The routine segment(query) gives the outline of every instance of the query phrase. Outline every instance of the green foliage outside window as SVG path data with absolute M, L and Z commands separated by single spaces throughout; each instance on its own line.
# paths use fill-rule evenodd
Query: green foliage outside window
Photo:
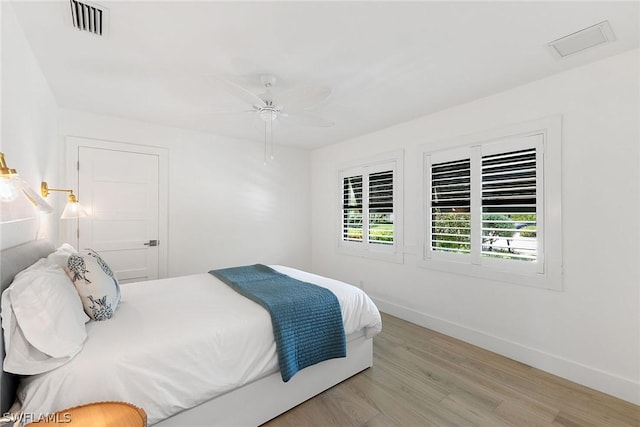
M 433 242 L 433 249 L 443 249 L 452 252 L 468 252 L 470 249 L 470 214 L 466 213 L 438 213 L 435 217 L 436 219 L 432 222 L 433 228 L 433 235 L 437 241 Z

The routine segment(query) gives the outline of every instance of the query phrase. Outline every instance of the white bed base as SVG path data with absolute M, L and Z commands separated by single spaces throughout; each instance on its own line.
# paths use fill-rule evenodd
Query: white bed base
M 361 336 L 347 343 L 347 357 L 325 361 L 299 371 L 288 383 L 283 382 L 279 371 L 215 398 L 200 405 L 179 413 L 156 424 L 157 427 L 212 426 L 259 426 L 327 389 L 372 366 L 372 338 L 367 338 Z

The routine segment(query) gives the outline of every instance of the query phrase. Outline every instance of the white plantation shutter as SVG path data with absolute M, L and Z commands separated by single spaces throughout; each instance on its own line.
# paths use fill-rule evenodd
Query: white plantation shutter
M 402 166 L 401 152 L 396 152 L 392 154 L 377 156 L 370 163 L 360 164 L 340 170 L 341 199 L 341 216 L 339 249 L 345 253 L 391 261 L 402 262 L 403 254 L 398 249 L 402 239 L 399 230 L 402 224 L 402 218 L 398 211 L 402 202 L 401 182 L 398 177 Z
M 372 172 L 368 171 L 373 168 L 366 167 L 361 175 L 343 176 L 342 181 L 342 192 L 343 196 L 342 213 L 342 242 L 355 242 L 378 245 L 394 245 L 394 170 L 387 167 L 378 167 Z
M 459 253 L 471 253 L 471 219 L 470 215 L 471 197 L 471 160 L 467 159 L 458 160 L 431 164 L 431 197 L 430 204 L 431 250 L 436 251 Z
M 542 271 L 542 265 L 536 265 L 542 245 L 540 215 L 542 204 L 542 163 L 541 158 L 542 138 L 539 134 L 525 137 L 507 139 L 474 146 L 458 148 L 430 154 L 425 157 L 427 187 L 426 258 L 469 263 L 476 265 L 489 265 L 503 269 L 525 269 L 529 271 Z
M 369 243 L 388 245 L 394 244 L 394 209 L 393 186 L 393 169 L 380 172 L 372 173 L 368 176 L 368 237 Z
M 363 175 L 355 175 L 357 176 L 343 177 L 343 189 L 342 230 L 342 239 L 345 241 L 362 242 L 363 236 Z
M 535 242 L 537 227 L 537 176 L 538 172 L 536 151 L 535 147 L 482 156 L 482 247 L 481 252 L 483 256 L 526 261 L 537 261 L 537 246 Z

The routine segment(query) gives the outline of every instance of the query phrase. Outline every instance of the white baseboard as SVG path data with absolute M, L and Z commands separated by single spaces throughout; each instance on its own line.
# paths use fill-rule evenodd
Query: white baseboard
M 369 295 L 381 311 L 433 330 L 472 344 L 577 383 L 630 402 L 640 405 L 640 383 L 608 373 L 604 371 L 533 348 L 443 319 L 432 316 L 384 299 Z

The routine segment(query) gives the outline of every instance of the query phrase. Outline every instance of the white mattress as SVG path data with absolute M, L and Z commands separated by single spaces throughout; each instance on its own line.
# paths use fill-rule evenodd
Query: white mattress
M 47 373 L 23 379 L 17 393 L 23 407 L 11 409 L 37 414 L 49 413 L 90 402 L 116 400 L 129 402 L 145 409 L 150 425 L 185 409 L 190 408 L 221 394 L 274 372 L 278 369 L 275 344 L 269 314 L 262 307 L 237 293 L 209 273 L 122 285 L 122 300 L 111 320 L 87 323 L 88 337 L 81 352 L 70 363 Z M 341 282 L 282 266 L 271 266 L 277 270 L 295 278 L 328 288 L 336 295 L 340 303 L 347 336 L 357 333 L 370 337 L 381 331 L 381 318 L 376 306 L 360 289 Z

